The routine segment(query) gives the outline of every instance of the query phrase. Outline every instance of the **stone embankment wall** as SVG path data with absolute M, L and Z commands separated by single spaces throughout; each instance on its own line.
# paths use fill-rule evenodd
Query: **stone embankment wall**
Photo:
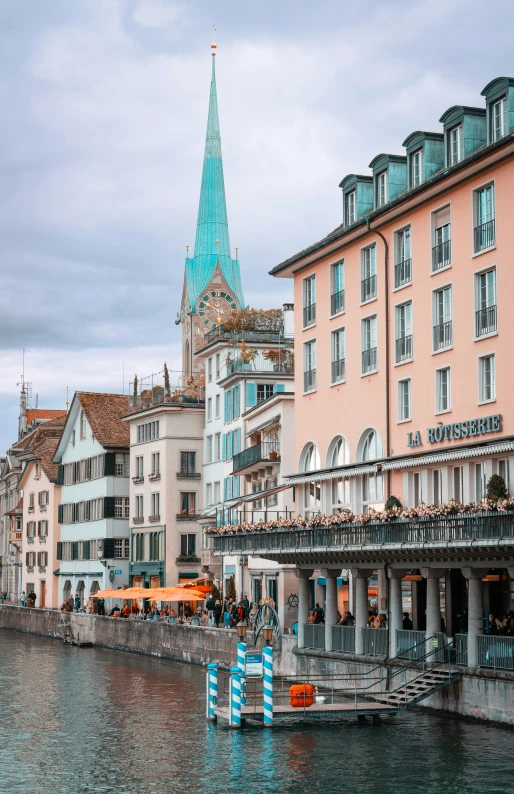
M 0 627 L 48 637 L 62 638 L 62 622 L 70 623 L 74 638 L 106 648 L 155 656 L 172 660 L 202 665 L 217 661 L 226 670 L 235 663 L 237 638 L 235 630 L 182 626 L 146 621 L 132 621 L 73 613 L 67 614 L 45 609 L 29 609 L 15 606 L 1 605 L 0 610 Z M 514 674 L 483 669 L 463 672 L 459 680 L 422 702 L 422 707 L 514 726 Z M 344 675 L 347 683 L 337 682 L 335 688 L 350 688 L 357 676 L 371 673 L 376 676 L 377 661 L 370 658 L 359 662 L 339 654 L 308 650 L 297 651 L 295 637 L 286 635 L 283 639 L 282 652 L 273 666 L 277 675 L 320 676 L 320 685 L 325 676 L 339 675 Z M 412 669 L 407 672 L 407 679 L 413 678 L 417 673 Z M 390 666 L 391 676 L 402 668 Z M 400 675 L 393 678 L 398 686 L 403 680 Z

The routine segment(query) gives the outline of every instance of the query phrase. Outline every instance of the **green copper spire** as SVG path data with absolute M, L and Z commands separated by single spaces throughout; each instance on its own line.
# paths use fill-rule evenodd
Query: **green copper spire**
M 217 265 L 240 306 L 244 305 L 238 260 L 232 260 L 231 255 L 226 205 L 217 98 L 215 67 L 215 59 L 213 56 L 208 118 L 199 207 L 193 259 L 186 259 L 186 278 L 191 309 L 195 310 L 197 300 L 210 282 Z

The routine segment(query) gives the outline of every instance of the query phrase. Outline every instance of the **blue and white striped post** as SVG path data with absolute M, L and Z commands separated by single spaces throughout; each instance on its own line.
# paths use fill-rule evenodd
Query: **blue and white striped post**
M 230 727 L 239 728 L 241 727 L 241 669 L 237 666 L 233 666 L 230 671 L 231 674 L 229 692 L 230 703 L 229 708 L 229 723 Z
M 241 704 L 242 706 L 246 705 L 246 685 L 245 670 L 246 648 L 246 644 L 240 641 L 237 644 L 237 666 L 240 668 L 242 677 L 241 684 Z
M 216 721 L 215 707 L 217 704 L 218 682 L 218 663 L 210 663 L 207 668 L 207 695 L 206 699 L 207 703 L 207 719 L 211 721 Z
M 264 727 L 272 727 L 273 723 L 273 660 L 272 655 L 273 651 L 272 647 L 267 645 L 263 647 L 263 695 Z

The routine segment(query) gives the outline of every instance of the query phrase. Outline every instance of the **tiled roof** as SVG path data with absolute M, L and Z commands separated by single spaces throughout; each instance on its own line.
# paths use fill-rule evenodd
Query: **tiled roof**
M 31 450 L 45 438 L 55 438 L 59 439 L 65 424 L 67 416 L 65 412 L 37 427 L 22 438 L 13 444 L 11 448 L 14 452 L 21 451 Z
M 57 479 L 58 464 L 51 462 L 59 443 L 59 437 L 43 439 L 33 450 L 34 454 L 37 456 L 43 470 L 50 481 L 56 481 Z
M 76 395 L 82 407 L 95 438 L 104 447 L 130 447 L 130 430 L 128 424 L 121 421 L 121 417 L 129 411 L 129 399 L 127 395 L 83 392 L 77 392 Z
M 5 515 L 12 516 L 17 515 L 21 515 L 23 512 L 23 497 L 21 497 L 19 501 L 17 506 L 12 510 L 6 513 Z
M 66 416 L 66 410 L 60 409 L 32 409 L 28 408 L 27 411 L 27 424 L 30 425 L 32 424 L 34 420 L 40 420 L 47 421 L 45 420 L 55 419 L 59 417 Z

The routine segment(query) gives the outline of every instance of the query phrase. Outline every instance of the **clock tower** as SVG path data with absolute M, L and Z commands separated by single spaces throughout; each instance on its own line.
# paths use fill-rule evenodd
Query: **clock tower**
M 204 343 L 205 334 L 222 324 L 232 312 L 244 306 L 238 256 L 232 260 L 230 245 L 225 194 L 220 131 L 218 113 L 215 68 L 216 45 L 212 44 L 212 71 L 207 129 L 194 252 L 192 257 L 186 256 L 184 284 L 181 307 L 177 322 L 182 324 L 182 367 L 185 378 L 203 371 L 203 361 L 196 361 L 194 354 Z

